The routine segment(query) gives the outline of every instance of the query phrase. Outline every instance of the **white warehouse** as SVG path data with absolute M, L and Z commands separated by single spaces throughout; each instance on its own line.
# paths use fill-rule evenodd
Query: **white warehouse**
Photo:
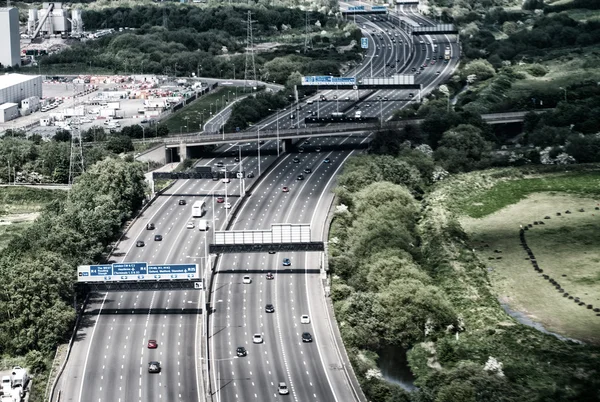
M 0 104 L 7 103 L 19 103 L 23 100 L 32 97 L 42 98 L 42 77 L 40 76 L 17 74 L 6 74 L 4 75 L 0 75 Z

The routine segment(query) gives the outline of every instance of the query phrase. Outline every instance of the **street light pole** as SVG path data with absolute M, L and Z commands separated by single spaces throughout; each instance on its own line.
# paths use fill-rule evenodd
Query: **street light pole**
M 259 126 L 257 132 L 257 136 L 258 142 L 257 140 L 258 158 L 258 177 L 260 177 L 261 173 L 261 168 L 260 149 L 260 128 Z

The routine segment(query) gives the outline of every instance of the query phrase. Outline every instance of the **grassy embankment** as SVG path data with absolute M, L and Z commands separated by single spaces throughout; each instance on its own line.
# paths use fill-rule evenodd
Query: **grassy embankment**
M 457 204 L 466 217 L 461 218 L 461 222 L 480 258 L 486 263 L 495 292 L 502 302 L 540 323 L 548 330 L 567 337 L 600 345 L 600 320 L 592 310 L 578 305 L 561 294 L 538 273 L 534 271 L 525 251 L 521 248 L 518 234 L 520 225 L 542 221 L 544 225 L 535 225 L 526 234 L 526 239 L 544 273 L 557 280 L 568 293 L 595 307 L 600 307 L 600 276 L 596 267 L 600 259 L 600 250 L 597 246 L 600 242 L 600 211 L 596 210 L 600 201 L 600 171 L 547 174 L 541 177 L 529 176 L 496 182 L 491 188 L 460 200 Z
M 194 101 L 180 110 L 174 113 L 160 124 L 167 126 L 171 134 L 195 132 L 201 131 L 201 127 L 211 117 L 210 112 L 214 115 L 224 108 L 228 103 L 223 101 L 229 96 L 229 102 L 233 102 L 235 98 L 235 88 L 221 87 L 214 91 Z M 241 89 L 238 89 L 238 96 L 242 95 Z
M 4 186 L 0 188 L 0 249 L 3 249 L 14 236 L 22 233 L 38 216 L 43 207 L 54 200 L 64 197 L 66 190 L 58 190 L 44 189 L 16 186 Z

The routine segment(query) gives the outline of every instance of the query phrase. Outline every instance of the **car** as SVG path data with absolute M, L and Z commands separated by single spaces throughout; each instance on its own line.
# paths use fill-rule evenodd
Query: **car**
M 223 178 L 222 181 L 222 183 L 230 183 L 231 179 L 230 181 L 230 178 Z
M 300 173 L 297 177 L 297 180 L 304 180 L 304 176 L 301 174 Z
M 263 338 L 261 334 L 254 334 L 253 337 L 253 343 L 257 344 L 261 344 L 263 342 Z
M 245 347 L 239 346 L 241 347 L 237 347 L 236 352 L 236 353 L 238 357 L 243 357 L 247 355 L 247 351 L 246 351 Z
M 147 347 L 150 349 L 156 349 L 158 345 L 157 341 L 155 340 L 148 340 Z
M 304 152 L 304 148 L 303 147 L 299 147 L 298 150 L 299 153 L 303 153 Z
M 310 145 L 311 143 L 312 142 L 308 139 L 304 141 L 304 145 Z
M 161 367 L 160 362 L 156 361 L 150 361 L 148 367 L 148 372 L 151 373 L 160 373 L 161 371 Z
M 313 340 L 312 336 L 309 332 L 305 332 L 303 333 L 302 334 L 302 342 L 312 342 Z
M 286 395 L 289 394 L 289 390 L 285 382 L 280 382 L 278 386 L 278 393 L 282 395 Z
M 243 284 L 251 284 L 252 282 L 252 280 L 250 276 L 244 276 L 243 279 Z
M 273 304 L 266 304 L 265 308 L 265 312 L 268 313 L 274 313 L 275 310 Z
M 266 275 L 266 279 L 268 280 L 272 280 L 274 279 L 274 275 L 270 272 L 269 271 Z
M 414 96 L 414 94 L 413 93 L 409 93 L 408 97 L 409 95 L 409 98 L 413 98 Z
M 155 228 L 155 227 L 154 223 L 149 223 L 146 225 L 146 229 L 149 230 L 154 230 Z
M 216 198 L 216 202 L 219 203 L 223 203 L 225 202 L 225 198 L 221 196 L 219 196 Z
M 194 229 L 195 227 L 195 226 L 194 222 L 188 222 L 186 226 L 187 229 Z
M 431 61 L 430 65 L 434 65 L 437 63 L 435 61 Z
M 444 60 L 443 63 L 446 64 L 448 63 L 448 60 Z
M 330 158 L 326 158 L 322 161 L 325 163 L 330 163 Z
M 293 161 L 293 163 L 299 163 L 300 161 L 300 159 L 298 158 L 294 158 Z
M 429 61 L 430 59 L 430 57 L 426 57 L 426 60 Z
M 305 174 L 309 174 L 313 172 L 312 171 L 311 168 L 305 168 L 304 171 Z
M 227 209 L 231 209 L 232 206 L 230 202 L 226 202 L 225 204 L 224 202 L 224 208 Z
M 144 247 L 145 245 L 144 241 L 140 240 L 139 239 L 136 243 L 136 247 Z
M 422 66 L 421 65 L 420 70 L 424 70 L 424 67 Z
M 282 189 L 282 192 L 286 193 L 289 192 L 289 188 L 286 186 L 285 185 Z
M 283 266 L 291 266 L 291 260 L 288 258 L 284 258 L 282 262 Z
M 178 203 L 180 205 L 186 205 L 186 200 L 184 199 L 180 199 Z
M 163 239 L 162 235 L 158 234 L 154 236 L 154 241 L 162 241 Z
M 440 75 L 441 73 L 441 71 L 437 71 L 436 74 L 436 75 Z
M 239 162 L 240 161 L 239 157 L 235 157 L 234 160 L 235 162 Z
M 316 147 L 315 150 L 317 152 L 321 152 L 321 148 L 320 147 Z
M 309 315 L 302 315 L 301 318 L 301 323 L 304 324 L 308 324 L 310 323 L 310 319 Z
M 276 251 L 270 250 L 269 249 L 268 254 L 276 254 Z
M 417 71 L 416 73 L 415 71 L 415 75 L 420 75 L 421 73 L 421 71 Z
M 411 69 L 412 72 L 416 71 L 416 68 L 414 67 L 412 68 Z
M 255 177 L 254 173 L 251 172 L 247 174 L 247 178 L 253 178 Z
M 223 162 L 220 161 L 216 163 L 217 168 L 218 167 L 222 167 L 224 166 Z

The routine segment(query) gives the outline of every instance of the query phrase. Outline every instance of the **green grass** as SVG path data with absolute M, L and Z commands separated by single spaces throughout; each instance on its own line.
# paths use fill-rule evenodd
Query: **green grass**
M 227 97 L 229 94 L 229 103 L 235 99 L 235 88 L 229 88 L 221 87 L 215 91 L 205 95 L 173 114 L 161 124 L 165 124 L 168 128 L 170 133 L 175 134 L 193 132 L 197 132 L 201 130 L 201 126 L 210 118 L 209 112 L 212 111 L 213 116 L 223 108 L 223 96 Z M 242 95 L 241 89 L 238 88 L 238 97 Z M 219 108 L 216 107 L 217 101 Z
M 591 21 L 600 21 L 600 10 L 576 9 L 572 9 L 570 10 L 564 11 L 569 17 L 575 20 L 584 22 Z
M 594 312 L 567 299 L 537 272 L 533 270 L 531 262 L 526 259 L 527 255 L 521 246 L 518 234 L 520 225 L 542 220 L 545 225 L 535 225 L 526 232 L 526 240 L 543 272 L 556 280 L 570 294 L 595 307 L 600 307 L 600 275 L 597 268 L 600 257 L 600 212 L 593 209 L 599 204 L 597 199 L 580 197 L 574 194 L 563 194 L 538 193 L 481 219 L 463 218 L 461 223 L 470 237 L 472 246 L 481 260 L 485 261 L 495 292 L 499 298 L 513 309 L 521 312 L 533 320 L 542 323 L 547 330 L 569 337 L 600 345 L 600 321 Z M 571 210 L 572 214 L 565 214 L 565 210 Z M 561 210 L 561 217 L 555 214 Z M 583 206 L 584 212 L 577 211 Z M 552 219 L 543 219 L 548 215 Z
M 600 171 L 593 172 L 577 172 L 561 174 L 546 175 L 539 177 L 502 181 L 498 182 L 490 189 L 477 194 L 471 197 L 467 197 L 461 200 L 457 200 L 457 204 L 465 215 L 475 218 L 483 217 L 510 205 L 518 202 L 533 193 L 542 192 L 556 192 L 576 194 L 583 196 L 600 197 Z
M 20 234 L 31 225 L 39 212 L 47 203 L 57 199 L 63 198 L 66 194 L 65 190 L 52 190 L 17 186 L 0 187 L 0 215 L 1 219 L 0 226 L 0 249 L 2 249 L 16 236 Z

